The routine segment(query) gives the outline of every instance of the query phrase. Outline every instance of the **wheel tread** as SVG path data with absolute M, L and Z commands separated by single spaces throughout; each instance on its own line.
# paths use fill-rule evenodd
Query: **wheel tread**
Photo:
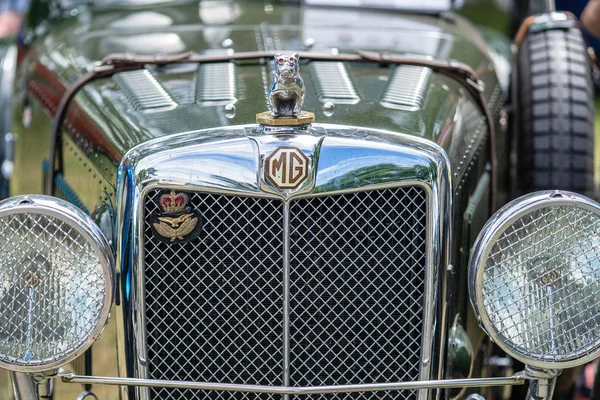
M 545 189 L 562 189 L 591 192 L 593 171 L 593 98 L 589 59 L 586 53 L 584 41 L 578 28 L 529 33 L 522 44 L 518 57 L 519 88 L 520 140 L 517 151 L 522 191 L 529 191 Z

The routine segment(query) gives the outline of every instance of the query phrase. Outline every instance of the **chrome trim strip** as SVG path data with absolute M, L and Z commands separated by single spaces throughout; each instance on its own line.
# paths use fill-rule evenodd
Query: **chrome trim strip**
M 36 386 L 32 376 L 28 374 L 24 373 L 13 372 L 9 372 L 11 383 L 12 381 L 12 388 L 14 400 L 25 400 L 36 399 L 37 395 Z
M 290 333 L 289 329 L 290 323 L 290 237 L 290 227 L 289 223 L 290 219 L 290 202 L 285 202 L 283 206 L 283 280 L 283 380 L 284 386 L 289 386 L 290 382 Z M 288 395 L 284 395 L 284 400 L 288 400 Z
M 133 319 L 134 325 L 135 348 L 137 356 L 137 370 L 140 377 L 147 377 L 148 373 L 147 354 L 147 335 L 145 315 L 146 303 L 144 297 L 145 272 L 143 268 L 144 250 L 143 245 L 139 245 L 134 254 L 134 261 L 132 265 L 132 284 L 135 280 L 135 287 L 132 287 L 132 295 L 134 295 L 134 311 L 136 315 Z M 134 207 L 135 213 L 132 219 L 132 226 L 136 234 L 132 242 L 138 244 L 142 244 L 144 227 L 143 220 L 143 212 L 144 202 L 147 192 L 141 195 L 136 190 L 134 203 L 139 207 Z M 149 391 L 140 392 L 139 399 L 150 399 L 150 395 Z
M 17 46 L 11 44 L 11 45 L 3 49 L 3 45 L 0 45 L 0 137 L 4 137 L 5 134 L 11 132 L 12 120 L 12 112 L 13 108 L 10 106 L 13 98 L 14 83 L 17 54 Z
M 85 376 L 76 375 L 68 371 L 61 370 L 57 376 L 65 383 L 120 385 L 173 388 L 181 388 L 202 390 L 233 391 L 251 393 L 261 393 L 291 395 L 311 395 L 333 393 L 349 393 L 423 389 L 436 389 L 466 387 L 482 387 L 516 385 L 522 385 L 526 379 L 523 374 L 516 374 L 510 377 L 436 380 L 409 382 L 378 383 L 350 385 L 318 386 L 307 386 L 303 387 L 251 385 L 220 383 L 176 381 L 144 379 L 111 377 Z
M 133 250 L 128 248 L 129 239 L 122 240 L 130 236 L 131 217 L 131 209 L 127 209 L 127 205 L 131 204 L 131 191 L 127 186 L 123 186 L 123 190 L 117 190 L 116 194 L 115 235 L 116 241 L 114 245 L 116 249 L 117 258 L 115 259 L 117 278 L 116 306 L 114 307 L 116 320 L 117 342 L 117 360 L 119 376 L 131 376 L 128 364 L 133 358 L 131 348 L 135 345 L 128 340 L 132 335 L 129 334 L 133 328 L 131 323 L 128 323 L 131 313 L 124 307 L 130 307 L 132 303 L 129 300 L 128 295 L 130 291 L 126 284 L 128 272 L 130 268 Z M 121 386 L 119 390 L 120 400 L 129 400 L 129 389 L 125 386 Z M 117 180 L 121 180 L 120 173 L 123 171 L 119 171 Z
M 433 142 L 394 132 L 374 129 L 325 124 L 313 124 L 310 128 L 284 134 L 263 134 L 256 125 L 234 126 L 191 132 L 155 139 L 136 146 L 126 154 L 119 168 L 118 186 L 119 194 L 117 224 L 120 240 L 117 244 L 117 268 L 124 277 L 122 295 L 129 289 L 122 301 L 123 317 L 131 326 L 123 346 L 119 350 L 124 357 L 129 349 L 134 364 L 126 366 L 128 374 L 142 378 L 148 377 L 145 317 L 143 255 L 143 212 L 145 195 L 156 188 L 195 191 L 242 196 L 275 198 L 288 202 L 300 198 L 382 189 L 410 185 L 423 187 L 427 193 L 427 248 L 421 360 L 419 379 L 423 381 L 436 377 L 439 368 L 432 366 L 441 363 L 438 346 L 446 332 L 441 331 L 445 299 L 441 296 L 450 255 L 451 203 L 451 181 L 448 158 L 444 150 Z M 262 146 L 295 145 L 301 148 L 311 148 L 315 136 L 322 137 L 319 153 L 320 158 L 314 165 L 314 187 L 311 193 L 290 193 L 264 192 L 261 186 L 261 150 Z M 149 399 L 149 389 L 137 388 L 138 398 Z M 428 390 L 421 390 L 419 400 L 428 399 Z

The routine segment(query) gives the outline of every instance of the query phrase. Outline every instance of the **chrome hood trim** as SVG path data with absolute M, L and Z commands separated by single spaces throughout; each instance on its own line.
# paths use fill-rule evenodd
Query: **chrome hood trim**
M 117 225 L 119 241 L 117 245 L 117 269 L 120 275 L 121 289 L 121 306 L 117 308 L 119 324 L 119 340 L 126 340 L 119 347 L 120 375 L 147 378 L 143 258 L 143 213 L 145 196 L 151 189 L 166 188 L 247 196 L 277 198 L 287 202 L 297 198 L 411 185 L 420 186 L 426 190 L 428 199 L 428 240 L 424 321 L 433 321 L 424 326 L 420 373 L 420 380 L 437 379 L 443 359 L 440 349 L 444 344 L 445 306 L 443 301 L 445 289 L 445 272 L 449 262 L 451 215 L 451 183 L 449 161 L 444 150 L 430 141 L 388 131 L 327 124 L 314 124 L 309 127 L 292 131 L 286 130 L 265 133 L 256 125 L 245 125 L 210 129 L 155 139 L 136 146 L 126 154 L 119 167 Z M 263 171 L 265 158 L 281 146 L 293 146 L 301 150 L 309 159 L 309 178 L 298 188 L 291 190 L 280 190 L 266 184 Z M 418 398 L 423 399 L 428 395 L 424 390 Z M 145 398 L 144 392 L 140 391 L 137 396 Z M 134 361 L 126 366 L 125 359 Z
M 247 125 L 209 129 L 200 131 L 180 134 L 152 140 L 136 146 L 125 155 L 120 166 L 122 181 L 124 171 L 135 171 L 136 185 L 144 187 L 156 185 L 194 190 L 209 188 L 224 193 L 272 197 L 279 197 L 285 200 L 296 197 L 296 193 L 265 188 L 261 174 L 264 158 L 279 146 L 296 146 L 311 159 L 311 192 L 316 193 L 358 190 L 367 186 L 371 189 L 412 179 L 428 183 L 440 179 L 447 178 L 445 184 L 449 183 L 449 161 L 444 150 L 433 142 L 393 132 L 374 129 L 325 124 L 314 124 L 308 129 L 286 130 L 263 132 L 255 125 Z

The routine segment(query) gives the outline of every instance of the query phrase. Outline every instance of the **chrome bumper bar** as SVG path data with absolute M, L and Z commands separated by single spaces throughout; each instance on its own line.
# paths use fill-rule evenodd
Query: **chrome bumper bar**
M 473 388 L 494 386 L 517 385 L 524 384 L 527 378 L 524 373 L 518 373 L 510 377 L 436 380 L 408 382 L 380 383 L 324 386 L 306 386 L 302 387 L 282 386 L 251 385 L 243 384 L 219 383 L 146 379 L 134 378 L 90 376 L 81 376 L 65 370 L 59 370 L 56 376 L 66 383 L 91 384 L 98 384 L 126 386 L 156 387 L 224 391 L 233 391 L 251 393 L 260 393 L 290 395 L 305 395 L 335 393 L 369 392 L 402 390 L 458 388 Z

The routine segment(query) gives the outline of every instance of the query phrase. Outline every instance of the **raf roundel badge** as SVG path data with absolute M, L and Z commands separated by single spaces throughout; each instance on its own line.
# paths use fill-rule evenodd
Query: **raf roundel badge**
M 162 211 L 156 211 L 151 216 L 151 223 L 152 229 L 158 239 L 168 243 L 175 243 L 188 242 L 194 239 L 199 235 L 201 228 L 201 218 L 198 212 L 188 207 L 189 199 L 188 195 L 184 193 L 178 193 L 171 191 L 160 196 L 159 201 L 159 206 Z

